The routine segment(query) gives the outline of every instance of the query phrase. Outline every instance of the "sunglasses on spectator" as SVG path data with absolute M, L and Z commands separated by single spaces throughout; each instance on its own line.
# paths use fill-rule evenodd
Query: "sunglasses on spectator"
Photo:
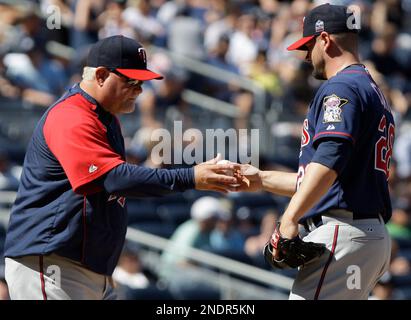
M 131 86 L 136 87 L 136 86 L 140 86 L 145 82 L 141 80 L 132 79 L 122 74 L 115 69 L 113 68 L 109 68 L 108 70 L 113 73 L 124 79 L 125 79 L 126 83 Z

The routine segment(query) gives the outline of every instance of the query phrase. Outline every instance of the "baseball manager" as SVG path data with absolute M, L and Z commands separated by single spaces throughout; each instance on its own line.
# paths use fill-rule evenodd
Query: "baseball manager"
M 116 114 L 131 113 L 135 107 L 135 100 L 142 92 L 142 82 L 154 79 L 163 79 L 160 75 L 147 69 L 147 59 L 145 50 L 137 41 L 121 36 L 113 36 L 99 41 L 91 47 L 81 83 L 75 85 L 47 110 L 36 127 L 26 153 L 21 181 L 16 200 L 12 210 L 5 245 L 5 273 L 11 299 L 115 299 L 111 275 L 116 265 L 124 243 L 127 225 L 126 197 L 159 196 L 192 188 L 204 190 L 227 191 L 238 179 L 221 174 L 224 170 L 237 168 L 234 164 L 216 165 L 217 159 L 189 168 L 172 170 L 147 168 L 126 163 L 123 137 Z

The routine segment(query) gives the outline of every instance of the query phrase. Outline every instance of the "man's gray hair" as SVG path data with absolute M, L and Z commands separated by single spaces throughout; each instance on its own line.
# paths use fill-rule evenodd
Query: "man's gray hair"
M 87 81 L 91 81 L 95 79 L 95 72 L 97 68 L 93 67 L 89 67 L 87 66 L 83 68 L 83 70 L 82 79 Z

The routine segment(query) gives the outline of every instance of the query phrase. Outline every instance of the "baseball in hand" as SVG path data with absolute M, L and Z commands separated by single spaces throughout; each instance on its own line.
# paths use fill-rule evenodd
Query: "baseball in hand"
M 234 171 L 231 169 L 226 169 L 228 170 L 223 170 L 224 174 L 229 176 L 233 176 L 234 175 Z M 228 160 L 221 160 L 217 162 L 218 165 L 223 164 L 228 164 L 232 163 Z
M 226 169 L 228 170 L 222 170 L 225 175 L 230 176 L 234 176 L 234 170 L 230 169 Z M 232 163 L 228 160 L 221 160 L 216 163 L 218 164 L 228 164 Z M 230 186 L 235 187 L 237 187 L 241 185 L 239 184 L 233 184 Z

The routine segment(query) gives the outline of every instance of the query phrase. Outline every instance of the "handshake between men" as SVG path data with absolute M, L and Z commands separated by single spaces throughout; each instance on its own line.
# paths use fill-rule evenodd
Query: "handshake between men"
M 297 178 L 297 174 L 293 173 L 274 171 L 262 171 L 251 165 L 247 164 L 239 164 L 224 160 L 220 160 L 220 153 L 216 158 L 195 167 L 195 173 L 196 189 L 201 190 L 210 190 L 223 192 L 223 193 L 239 191 L 253 192 L 262 191 L 266 191 L 286 196 L 292 197 L 295 192 L 295 185 Z M 278 225 L 272 236 L 268 241 L 263 251 L 263 254 L 267 262 L 274 268 L 295 268 L 301 266 L 322 255 L 325 251 L 325 246 L 322 244 L 303 241 L 298 234 L 298 224 L 297 219 L 285 215 L 282 220 L 283 223 Z
M 198 190 L 205 190 L 222 192 L 223 193 L 239 191 L 256 191 L 260 190 L 262 186 L 261 181 L 258 177 L 259 170 L 251 165 L 234 163 L 227 160 L 221 160 L 221 156 L 219 153 L 217 157 L 194 167 L 195 181 L 195 188 Z

